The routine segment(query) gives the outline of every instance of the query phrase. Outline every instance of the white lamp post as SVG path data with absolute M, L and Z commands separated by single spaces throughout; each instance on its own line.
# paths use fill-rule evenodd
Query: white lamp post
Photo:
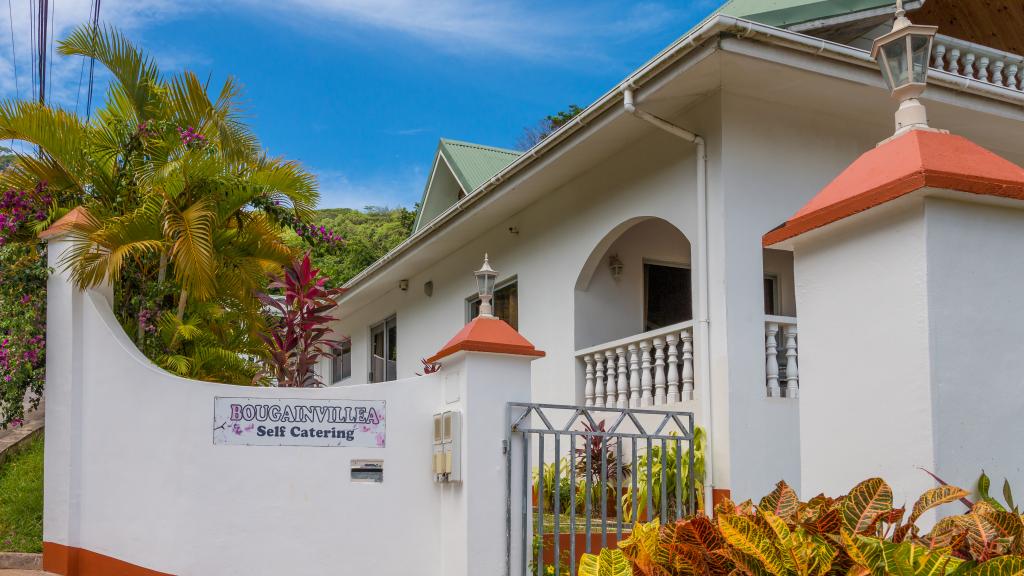
M 490 318 L 494 318 L 493 311 L 493 300 L 495 281 L 498 273 L 491 268 L 487 254 L 485 254 L 485 259 L 481 269 L 474 273 L 477 279 L 478 287 L 478 293 L 480 300 L 479 317 Z
M 932 42 L 938 28 L 934 26 L 913 25 L 906 16 L 902 0 L 897 0 L 896 20 L 892 31 L 876 39 L 872 48 L 872 57 L 876 59 L 893 96 L 901 101 L 895 116 L 896 124 L 896 135 L 915 129 L 928 129 L 926 110 L 918 99 L 925 89 L 932 50 Z

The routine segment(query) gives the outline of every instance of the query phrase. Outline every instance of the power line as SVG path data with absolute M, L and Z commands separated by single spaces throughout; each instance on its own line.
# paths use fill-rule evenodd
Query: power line
M 35 48 L 36 48 L 36 26 L 35 22 L 36 12 L 36 0 L 29 0 L 29 15 L 30 25 L 29 29 L 30 35 L 30 72 L 32 93 L 36 92 L 37 81 L 36 74 L 37 73 Z
M 87 123 L 91 118 L 91 106 L 93 94 L 95 58 L 90 57 L 89 78 L 86 109 L 87 115 Z M 94 0 L 94 8 L 92 16 L 92 32 L 94 35 L 98 34 L 98 22 L 101 0 Z
M 38 60 L 39 94 L 39 102 L 44 105 L 46 99 L 47 53 L 47 46 L 48 4 L 48 0 L 39 0 L 39 6 L 38 25 L 39 29 L 38 38 L 37 56 Z
M 12 63 L 14 71 L 14 76 L 16 87 L 16 91 L 17 99 L 20 100 L 20 88 L 18 80 L 17 65 L 14 30 L 13 27 L 13 13 L 11 0 L 8 0 L 9 12 L 9 19 L 11 38 L 12 59 Z
M 50 23 L 49 27 L 50 33 L 49 43 L 50 41 L 47 75 L 52 78 L 52 64 L 54 57 L 54 41 L 56 29 L 55 12 L 56 0 L 52 0 L 50 11 Z

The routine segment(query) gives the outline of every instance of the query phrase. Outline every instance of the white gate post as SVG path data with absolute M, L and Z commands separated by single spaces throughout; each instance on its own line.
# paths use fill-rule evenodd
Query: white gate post
M 469 324 L 436 355 L 427 361 L 442 362 L 445 382 L 445 405 L 438 410 L 460 410 L 462 418 L 462 482 L 442 485 L 442 573 L 451 576 L 502 575 L 506 573 L 508 557 L 512 574 L 523 574 L 521 538 L 513 536 L 510 558 L 506 549 L 510 527 L 512 536 L 521 534 L 523 479 L 522 461 L 512 458 L 512 485 L 507 487 L 506 449 L 514 449 L 513 454 L 522 454 L 521 438 L 512 437 L 517 446 L 504 447 L 509 427 L 507 403 L 512 402 L 529 402 L 531 398 L 531 361 L 544 355 L 505 322 L 495 318 L 478 317 Z M 509 502 L 512 527 L 507 526 L 506 507 Z
M 74 552 L 79 543 L 80 505 L 79 495 L 82 422 L 81 403 L 82 343 L 82 310 L 84 294 L 75 287 L 69 275 L 60 265 L 61 259 L 71 246 L 67 235 L 72 224 L 85 215 L 84 208 L 76 208 L 39 236 L 48 244 L 48 265 L 53 271 L 47 282 L 47 305 L 45 410 L 44 493 L 43 536 L 44 570 L 60 574 L 70 574 L 76 567 Z

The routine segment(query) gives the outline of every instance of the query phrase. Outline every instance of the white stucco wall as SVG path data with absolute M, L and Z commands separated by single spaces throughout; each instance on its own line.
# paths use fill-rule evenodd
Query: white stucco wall
M 1018 207 L 987 206 L 950 200 L 928 199 L 925 208 L 927 244 L 929 338 L 931 350 L 932 424 L 935 446 L 935 468 L 940 477 L 966 488 L 973 488 L 982 468 L 991 476 L 997 493 L 1006 477 L 1013 488 L 1024 487 L 1024 452 L 1018 446 L 1024 435 L 1024 310 L 1021 300 L 1024 283 L 1024 212 Z
M 797 302 L 801 315 L 801 430 L 802 486 L 804 495 L 845 493 L 860 480 L 880 475 L 894 487 L 895 502 L 911 502 L 934 483 L 916 467 L 934 468 L 930 376 L 928 308 L 923 208 L 917 203 L 901 207 L 882 207 L 888 214 L 854 217 L 796 243 Z
M 803 400 L 767 398 L 765 388 L 765 350 L 763 292 L 763 274 L 784 271 L 788 264 L 782 256 L 762 250 L 761 236 L 791 216 L 854 159 L 884 136 L 885 126 L 866 123 L 853 125 L 836 116 L 734 93 L 723 94 L 723 194 L 710 202 L 713 219 L 711 249 L 712 269 L 712 337 L 715 356 L 712 375 L 716 386 L 716 441 L 729 440 L 729 483 L 735 499 L 760 498 L 781 478 L 800 490 L 800 412 Z M 811 337 L 804 333 L 803 325 L 807 311 L 795 302 L 799 319 L 799 343 L 801 359 Z M 784 312 L 788 312 L 787 289 L 783 280 Z M 810 387 L 801 377 L 801 396 Z
M 391 575 L 439 575 L 498 574 L 505 569 L 506 468 L 501 446 L 506 436 L 506 402 L 529 401 L 530 357 L 462 352 L 448 358 L 442 373 L 381 384 L 315 389 L 283 389 L 235 386 L 182 379 L 157 368 L 140 353 L 120 327 L 101 291 L 77 292 L 60 272 L 49 281 L 47 425 L 44 527 L 44 541 L 109 556 L 125 562 L 171 574 L 318 575 L 326 572 Z M 386 404 L 386 448 L 214 445 L 214 398 L 219 397 L 385 400 Z M 462 484 L 435 484 L 431 474 L 433 414 L 447 410 L 462 411 Z M 354 459 L 382 459 L 384 464 L 383 484 L 356 483 L 349 478 Z M 67 242 L 51 241 L 51 265 L 55 265 Z M 514 483 L 523 475 L 513 469 Z

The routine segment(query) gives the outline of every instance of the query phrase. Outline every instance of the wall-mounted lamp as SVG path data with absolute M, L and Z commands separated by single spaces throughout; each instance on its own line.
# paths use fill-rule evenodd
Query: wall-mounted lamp
M 622 276 L 624 267 L 622 262 L 618 255 L 614 254 L 609 257 L 608 263 L 609 269 L 614 280 L 618 281 Z
M 479 317 L 494 318 L 492 302 L 493 298 L 495 281 L 498 273 L 491 268 L 487 254 L 485 254 L 485 259 L 481 269 L 474 273 L 477 279 L 478 285 L 478 294 L 480 298 Z
M 432 281 L 427 281 L 423 286 L 424 293 L 427 297 L 431 297 L 433 293 L 434 289 L 434 285 Z
M 409 281 L 406 279 L 401 279 L 398 284 L 400 290 L 405 291 L 407 291 L 409 286 Z

